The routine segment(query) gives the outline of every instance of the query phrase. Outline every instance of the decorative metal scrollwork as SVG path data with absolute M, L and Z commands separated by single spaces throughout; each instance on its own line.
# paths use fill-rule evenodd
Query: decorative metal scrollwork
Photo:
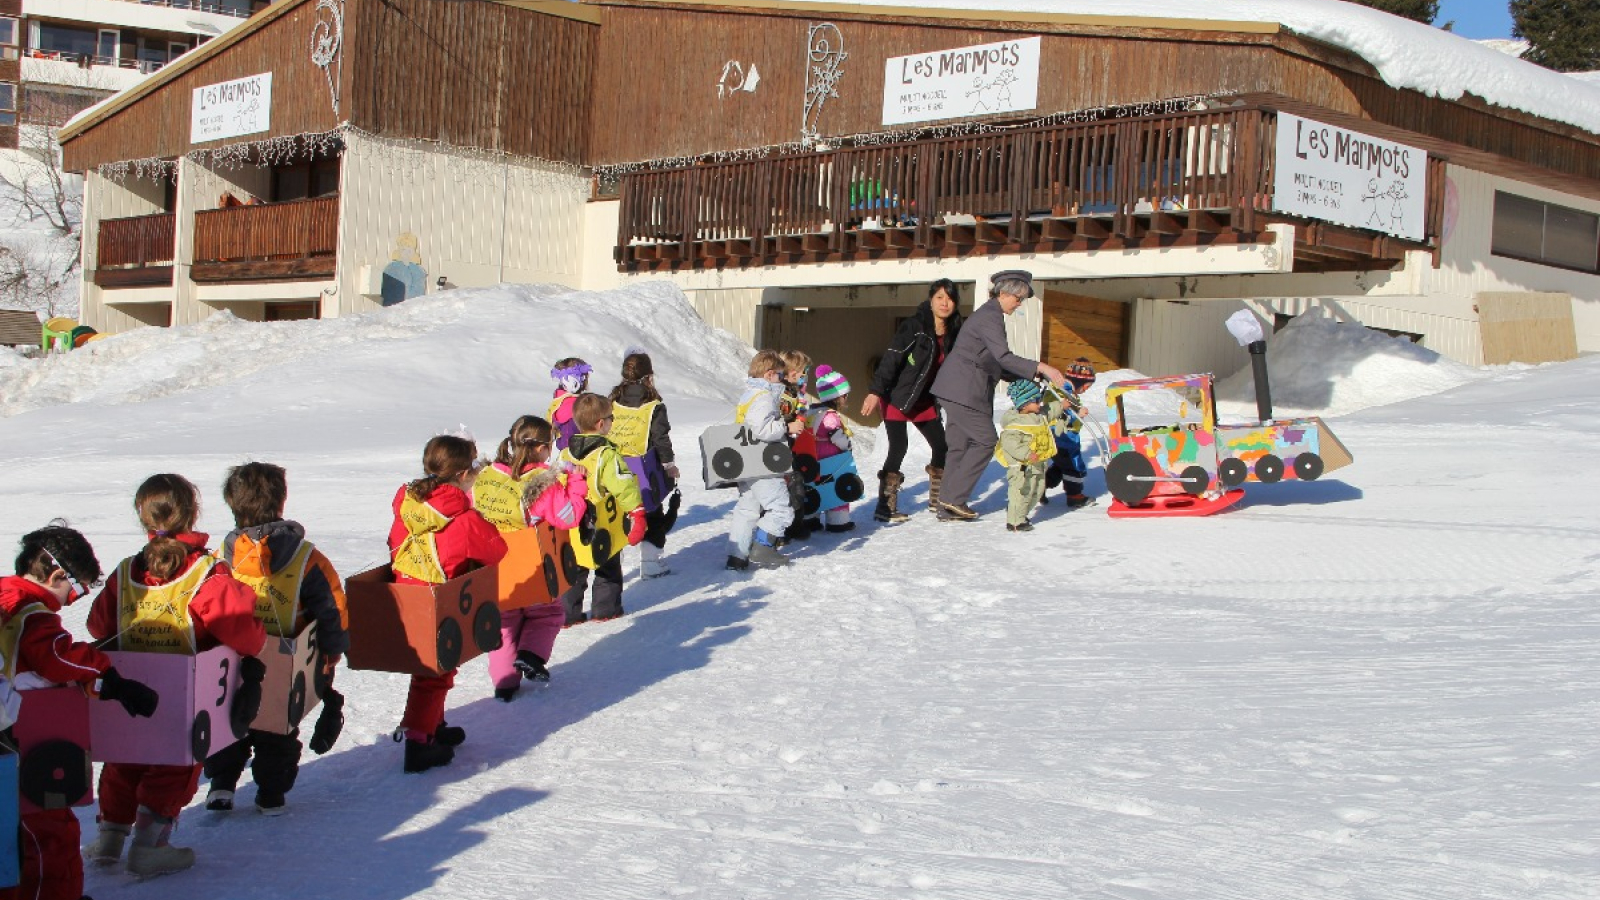
M 801 134 L 804 141 L 815 141 L 820 135 L 818 122 L 826 99 L 838 97 L 837 84 L 844 74 L 842 64 L 848 58 L 841 31 L 830 22 L 809 25 L 808 33 L 806 90 Z
M 310 44 L 310 58 L 312 63 L 323 70 L 328 84 L 333 112 L 338 115 L 340 102 L 339 87 L 342 71 L 344 0 L 318 0 L 315 11 L 317 18 L 312 28 Z

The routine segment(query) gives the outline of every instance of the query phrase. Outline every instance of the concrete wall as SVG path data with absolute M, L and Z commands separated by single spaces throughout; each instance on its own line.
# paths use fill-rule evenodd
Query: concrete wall
M 584 256 L 584 224 L 588 179 L 569 167 L 529 160 L 509 162 L 428 149 L 419 149 L 353 133 L 348 135 L 342 177 L 337 309 L 324 309 L 324 315 L 365 311 L 381 305 L 375 291 L 383 268 L 395 258 L 397 237 L 404 232 L 415 235 L 429 291 L 434 290 L 441 275 L 450 287 L 488 286 L 503 282 L 579 284 Z

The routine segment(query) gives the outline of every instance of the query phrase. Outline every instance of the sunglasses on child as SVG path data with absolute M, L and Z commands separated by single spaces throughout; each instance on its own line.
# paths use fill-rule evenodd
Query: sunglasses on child
M 46 562 L 52 569 L 61 571 L 69 585 L 69 595 L 66 602 L 72 602 L 85 596 L 95 587 L 102 583 L 98 580 L 86 587 L 81 583 L 47 551 L 42 551 Z

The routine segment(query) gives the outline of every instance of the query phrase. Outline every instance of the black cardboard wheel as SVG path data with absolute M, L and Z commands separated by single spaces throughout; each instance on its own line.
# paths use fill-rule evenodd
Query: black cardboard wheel
M 1247 480 L 1249 473 L 1249 468 L 1242 460 L 1235 458 L 1229 458 L 1220 462 L 1218 470 L 1219 480 L 1224 486 L 1231 488 L 1242 484 Z
M 1324 471 L 1324 462 L 1317 454 L 1306 452 L 1298 455 L 1294 462 L 1294 470 L 1297 478 L 1304 481 L 1312 481 L 1318 479 Z
M 561 593 L 560 586 L 560 579 L 555 560 L 551 555 L 545 554 L 542 559 L 541 566 L 547 590 L 551 597 L 556 597 Z
M 853 503 L 858 501 L 865 495 L 865 486 L 859 475 L 853 472 L 849 472 L 842 475 L 836 480 L 835 489 L 840 501 L 847 503 Z
M 820 463 L 815 456 L 807 454 L 792 455 L 794 471 L 800 475 L 805 482 L 814 482 L 821 474 Z
M 191 751 L 196 761 L 203 761 L 207 759 L 212 742 L 210 715 L 207 711 L 203 710 L 196 714 L 191 727 Z
M 1194 465 L 1184 469 L 1179 477 L 1183 479 L 1182 484 L 1184 491 L 1192 496 L 1201 496 L 1210 486 L 1211 476 L 1202 466 Z
M 782 473 L 790 471 L 794 464 L 794 457 L 789 447 L 782 443 L 768 443 L 762 452 L 762 462 L 771 473 Z
M 486 603 L 479 607 L 473 618 L 473 634 L 475 643 L 479 651 L 486 653 L 499 648 L 502 644 L 501 619 L 497 604 Z
M 1275 455 L 1267 454 L 1258 459 L 1255 465 L 1255 473 L 1258 480 L 1263 483 L 1275 483 L 1281 480 L 1284 474 L 1284 462 Z
M 73 807 L 89 793 L 91 781 L 91 770 L 87 749 L 66 740 L 52 740 L 32 747 L 19 763 L 19 788 L 21 795 L 42 809 L 59 809 Z
M 816 515 L 821 508 L 821 500 L 820 493 L 814 488 L 807 486 L 804 491 L 804 500 L 802 511 L 804 517 L 810 517 Z
M 1134 506 L 1146 500 L 1152 492 L 1154 482 L 1142 480 L 1131 480 L 1155 477 L 1154 467 L 1150 460 L 1136 452 L 1124 451 L 1113 458 L 1105 468 L 1105 479 L 1108 490 L 1116 500 L 1128 506 Z
M 296 672 L 289 692 L 286 711 L 288 724 L 292 727 L 297 727 L 304 716 L 307 704 L 307 683 L 304 671 Z
M 598 530 L 589 546 L 594 560 L 597 567 L 612 557 L 612 540 L 611 533 L 606 530 Z
M 717 451 L 713 456 L 711 462 L 712 471 L 720 478 L 727 480 L 735 480 L 744 468 L 743 458 L 736 449 L 726 447 Z
M 436 648 L 437 668 L 441 673 L 453 671 L 459 665 L 462 654 L 463 636 L 460 626 L 454 618 L 443 620 L 438 626 L 436 638 Z

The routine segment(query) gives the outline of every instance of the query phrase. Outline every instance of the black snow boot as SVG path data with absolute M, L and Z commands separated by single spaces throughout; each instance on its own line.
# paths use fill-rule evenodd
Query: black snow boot
M 911 516 L 898 512 L 898 494 L 903 483 L 903 474 L 897 471 L 880 471 L 878 475 L 880 486 L 877 502 L 874 512 L 874 519 L 879 522 L 898 524 L 909 520 Z

